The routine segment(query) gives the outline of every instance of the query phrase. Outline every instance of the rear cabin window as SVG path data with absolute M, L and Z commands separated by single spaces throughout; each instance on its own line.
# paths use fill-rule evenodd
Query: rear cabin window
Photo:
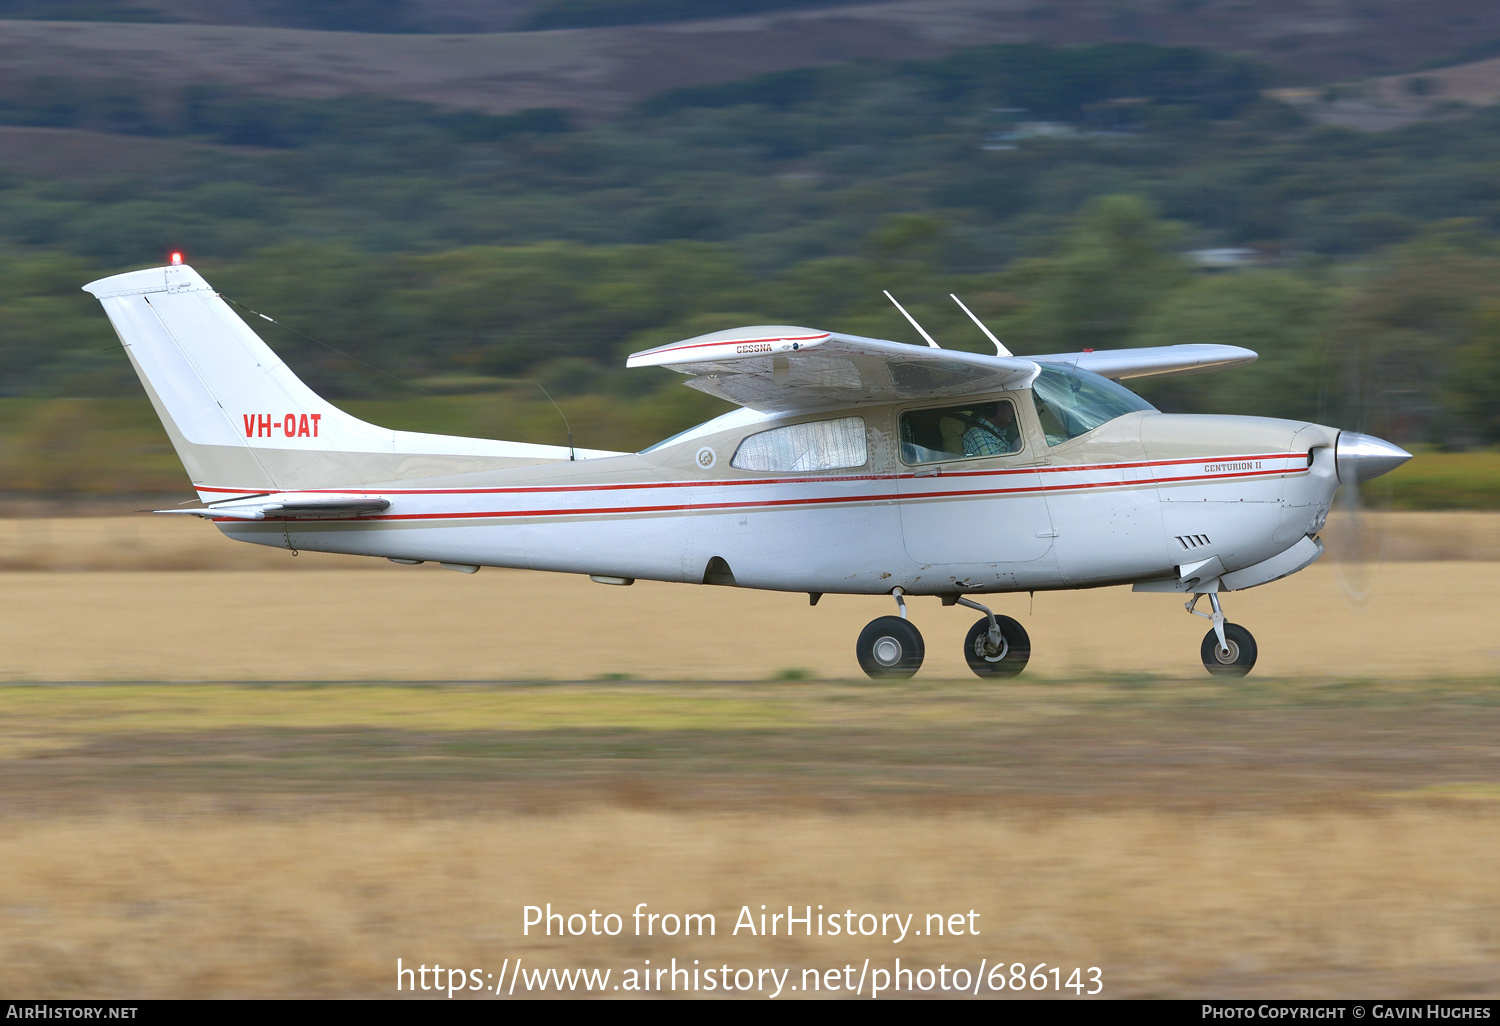
M 849 417 L 832 420 L 795 424 L 760 432 L 747 437 L 739 444 L 730 465 L 736 469 L 764 472 L 816 472 L 864 466 L 868 458 L 864 418 Z
M 908 411 L 900 417 L 901 454 L 903 462 L 909 465 L 1009 455 L 1021 452 L 1022 439 L 1014 405 L 1008 399 L 953 407 Z

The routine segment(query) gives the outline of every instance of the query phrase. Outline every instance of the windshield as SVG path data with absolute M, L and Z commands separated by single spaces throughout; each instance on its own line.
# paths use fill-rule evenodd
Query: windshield
M 1119 417 L 1133 412 L 1156 410 L 1150 404 L 1118 383 L 1094 373 L 1070 365 L 1042 364 L 1042 371 L 1033 383 L 1033 398 L 1048 445 L 1055 446 Z

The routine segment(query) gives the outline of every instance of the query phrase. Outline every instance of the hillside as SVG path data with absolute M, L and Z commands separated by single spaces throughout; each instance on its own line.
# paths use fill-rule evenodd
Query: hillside
M 1382 76 L 1324 87 L 1285 88 L 1269 91 L 1272 97 L 1295 106 L 1317 123 L 1379 131 L 1431 120 L 1449 119 L 1463 115 L 1470 108 L 1491 106 L 1500 100 L 1500 58 L 1491 58 L 1392 76 Z
M 142 176 L 180 173 L 191 169 L 199 162 L 229 155 L 256 156 L 258 152 L 248 147 L 224 147 L 167 139 L 63 128 L 0 125 L 0 170 L 22 176 L 81 182 L 116 176 Z
M 565 107 L 597 120 L 663 89 L 735 80 L 760 73 L 862 58 L 928 58 L 979 44 L 1028 41 L 1052 44 L 1121 41 L 1200 46 L 1254 55 L 1280 69 L 1289 84 L 1307 84 L 1410 71 L 1500 36 L 1500 5 L 1477 5 L 1461 0 L 1277 0 L 1248 4 L 1219 0 L 1076 0 L 1066 4 L 1016 0 L 912 0 L 811 10 L 786 10 L 748 17 L 551 31 L 405 34 L 315 31 L 264 24 L 268 12 L 291 10 L 293 6 L 221 2 L 196 7 L 167 0 L 138 1 L 131 8 L 149 8 L 166 18 L 186 17 L 190 9 L 231 24 L 0 21 L 0 96 L 38 80 L 92 80 L 148 86 L 166 101 L 192 84 L 217 83 L 268 95 L 310 97 L 377 95 L 501 113 L 537 106 Z M 481 5 L 431 0 L 414 8 L 453 16 L 448 23 L 490 27 L 497 23 L 473 14 Z M 494 8 L 501 23 L 528 7 L 519 2 Z
M 880 293 L 891 288 L 943 339 L 980 340 L 946 295 L 960 292 L 1022 353 L 1215 339 L 1256 349 L 1265 359 L 1233 380 L 1206 378 L 1150 396 L 1166 407 L 1328 419 L 1355 372 L 1387 382 L 1401 438 L 1459 446 L 1500 442 L 1500 292 L 1500 196 L 1493 184 L 1500 139 L 1495 108 L 1374 134 L 1313 124 L 1262 95 L 1267 73 L 1255 63 L 1206 51 L 1138 44 L 1059 48 L 1014 44 L 972 48 L 936 60 L 850 63 L 669 92 L 591 127 L 536 113 L 489 116 L 381 98 L 291 99 L 197 90 L 176 123 L 136 121 L 136 135 L 76 132 L 124 119 L 126 88 L 100 89 L 65 127 L 38 121 L 6 131 L 0 201 L 0 389 L 16 397 L 110 396 L 132 387 L 130 370 L 78 283 L 181 250 L 229 295 L 296 328 L 273 339 L 314 387 L 340 398 L 392 396 L 412 389 L 306 341 L 309 335 L 431 393 L 529 391 L 538 378 L 554 393 L 637 396 L 673 385 L 673 375 L 622 374 L 622 353 L 738 323 L 795 323 L 900 339 L 907 329 Z M 1207 277 L 1185 253 L 1211 246 L 1242 247 L 1255 271 Z M 51 117 L 65 83 L 8 114 Z M 170 146 L 158 166 L 112 141 Z M 540 41 L 577 39 L 579 33 L 537 33 Z M 33 140 L 31 165 L 16 142 Z

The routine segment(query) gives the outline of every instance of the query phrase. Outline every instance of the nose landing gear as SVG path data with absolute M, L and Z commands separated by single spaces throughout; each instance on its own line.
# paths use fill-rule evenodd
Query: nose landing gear
M 1214 676 L 1243 677 L 1254 667 L 1258 653 L 1256 643 L 1250 632 L 1240 625 L 1226 622 L 1217 593 L 1209 592 L 1208 596 L 1212 610 L 1212 614 L 1199 611 L 1194 608 L 1205 593 L 1195 593 L 1191 601 L 1185 607 L 1189 613 L 1212 620 L 1213 628 L 1204 636 L 1200 649 L 1201 659 L 1206 670 Z

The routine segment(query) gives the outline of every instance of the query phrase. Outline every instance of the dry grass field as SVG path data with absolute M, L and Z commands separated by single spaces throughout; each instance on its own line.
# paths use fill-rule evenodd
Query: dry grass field
M 1500 704 L 1491 685 L 1269 682 L 1252 691 L 1198 682 L 1120 680 L 1090 684 L 723 685 L 383 686 L 12 686 L 0 690 L 0 990 L 33 996 L 391 996 L 396 962 L 499 972 L 507 958 L 536 967 L 642 969 L 645 960 L 795 971 L 853 966 L 977 967 L 981 960 L 1102 968 L 1106 996 L 1495 996 L 1500 836 Z M 741 906 L 909 914 L 977 912 L 977 936 L 889 939 L 734 935 Z M 713 937 L 565 937 L 523 934 L 523 906 L 549 903 L 561 911 L 713 913 Z
M 1490 811 L 1415 811 L 1367 815 L 1201 817 L 1136 810 L 1069 816 L 727 814 L 698 816 L 612 809 L 584 814 L 500 818 L 337 815 L 313 819 L 208 815 L 52 819 L 9 826 L 0 844 L 7 926 L 0 948 L 0 984 L 8 993 L 61 996 L 395 996 L 396 962 L 498 973 L 517 956 L 534 967 L 626 969 L 668 964 L 791 969 L 790 983 L 802 993 L 801 971 L 855 966 L 979 968 L 981 960 L 1101 968 L 1105 996 L 1493 997 L 1500 887 L 1493 867 L 1500 822 Z M 905 941 L 731 936 L 740 906 L 764 903 L 917 914 L 980 911 L 978 937 L 908 937 Z M 712 912 L 718 935 L 699 939 L 521 937 L 521 907 L 551 901 L 555 910 L 629 913 L 642 901 L 653 911 Z
M 762 680 L 794 674 L 823 679 L 857 677 L 853 640 L 867 621 L 895 610 L 889 599 L 830 596 L 810 610 L 805 596 L 640 582 L 629 590 L 601 587 L 578 577 L 486 570 L 472 578 L 428 568 L 405 570 L 209 573 L 7 573 L 0 603 L 0 680 L 586 680 L 619 675 L 648 680 Z M 1416 679 L 1500 671 L 1494 563 L 1389 563 L 1374 577 L 1372 598 L 1362 607 L 1348 605 L 1331 570 L 1317 566 L 1285 582 L 1225 598 L 1228 615 L 1254 632 L 1261 648 L 1257 674 Z M 1107 673 L 1199 674 L 1198 644 L 1208 624 L 1185 614 L 1178 598 L 1112 589 L 999 597 L 993 606 L 1023 622 L 1034 643 L 1028 675 L 1049 677 Z M 977 614 L 941 607 L 936 599 L 913 599 L 910 610 L 928 645 L 923 677 L 967 679 L 960 641 Z
M 145 519 L 0 520 L 0 560 L 0 579 L 0 897 L 0 991 L 32 997 L 393 996 L 396 962 L 497 973 L 517 957 L 529 968 L 636 969 L 698 959 L 703 967 L 802 969 L 979 966 L 980 960 L 1102 968 L 1106 996 L 1496 997 L 1500 937 L 1500 646 L 1492 563 L 1431 558 L 1495 545 L 1493 514 L 1395 514 L 1388 551 L 1428 557 L 1374 567 L 1365 606 L 1347 604 L 1329 566 L 1228 598 L 1231 616 L 1255 630 L 1263 652 L 1254 677 L 1228 684 L 1206 677 L 1195 659 L 1204 626 L 1171 597 L 1115 589 L 1000 599 L 1031 631 L 1036 653 L 1025 677 L 997 685 L 968 676 L 956 649 L 971 616 L 924 598 L 911 607 L 928 640 L 928 664 L 912 682 L 875 685 L 856 674 L 853 635 L 886 601 L 831 596 L 811 610 L 802 596 L 649 584 L 613 589 L 567 577 L 488 569 L 475 576 L 288 553 L 231 545 L 205 524 Z M 881 913 L 978 913 L 978 937 L 762 938 L 732 932 L 741 905 Z M 523 936 L 522 906 L 550 902 L 561 911 L 713 913 L 713 937 L 613 937 Z

